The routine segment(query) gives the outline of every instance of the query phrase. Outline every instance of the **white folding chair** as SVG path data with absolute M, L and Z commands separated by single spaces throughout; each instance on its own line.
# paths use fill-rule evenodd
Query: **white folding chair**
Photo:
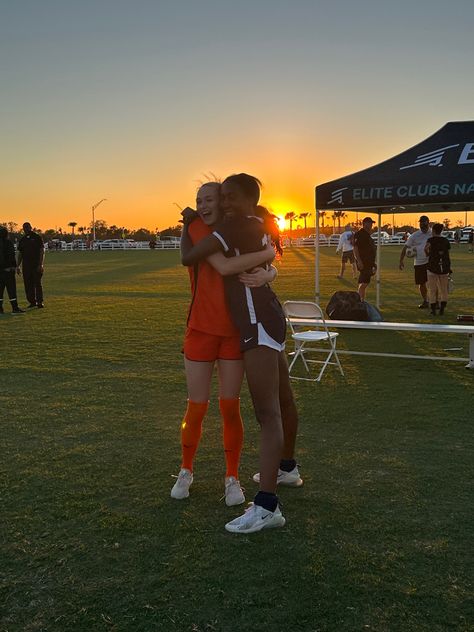
M 340 373 L 344 375 L 336 349 L 336 341 L 338 333 L 329 331 L 328 327 L 321 309 L 316 303 L 303 301 L 286 301 L 283 305 L 284 311 L 296 349 L 288 355 L 293 355 L 289 368 L 290 378 L 311 381 L 320 381 L 325 370 L 329 364 L 338 366 Z M 294 376 L 291 372 L 298 358 L 300 357 L 308 374 L 310 374 L 309 363 L 323 364 L 317 378 Z M 315 321 L 312 330 L 298 331 L 298 324 L 293 320 L 298 318 Z M 327 357 L 323 360 L 315 360 L 305 357 L 306 352 L 327 352 Z M 323 343 L 328 342 L 328 347 L 318 348 L 307 346 L 311 343 Z

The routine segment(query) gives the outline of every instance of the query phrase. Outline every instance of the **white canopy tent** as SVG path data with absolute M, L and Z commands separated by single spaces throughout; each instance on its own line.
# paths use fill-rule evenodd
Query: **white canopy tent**
M 315 287 L 316 303 L 320 302 L 320 274 L 319 213 L 323 210 L 344 210 L 378 214 L 378 233 L 376 291 L 376 305 L 380 307 L 381 267 L 381 246 L 380 242 L 381 220 L 383 214 L 417 213 L 428 214 L 435 212 L 466 212 L 474 209 L 474 121 L 448 123 L 433 135 L 411 148 L 379 164 L 353 174 L 317 186 L 315 192 L 316 221 L 315 260 Z

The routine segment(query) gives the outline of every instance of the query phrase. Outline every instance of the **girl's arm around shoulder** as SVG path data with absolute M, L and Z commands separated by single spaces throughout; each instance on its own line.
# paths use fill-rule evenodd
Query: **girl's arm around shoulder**
M 222 246 L 219 240 L 212 234 L 199 241 L 196 245 L 192 245 L 188 232 L 183 229 L 183 236 L 181 240 L 181 261 L 183 266 L 191 266 L 200 261 L 207 258 L 222 249 Z
M 272 245 L 268 244 L 263 250 L 254 253 L 250 253 L 234 257 L 227 258 L 220 252 L 207 257 L 207 261 L 223 276 L 235 275 L 256 267 L 273 260 L 275 256 L 275 252 Z

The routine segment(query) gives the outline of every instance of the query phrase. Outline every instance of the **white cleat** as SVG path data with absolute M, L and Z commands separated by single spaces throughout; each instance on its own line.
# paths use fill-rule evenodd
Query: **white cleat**
M 225 478 L 225 501 L 227 506 L 233 506 L 241 504 L 245 502 L 245 497 L 239 481 L 235 477 L 231 476 Z
M 269 511 L 258 505 L 251 503 L 244 514 L 226 524 L 225 529 L 230 532 L 235 533 L 240 533 L 244 534 L 256 532 L 266 528 L 272 528 L 283 527 L 285 524 L 285 520 L 278 505 L 274 512 Z
M 183 499 L 189 497 L 189 488 L 193 481 L 193 475 L 191 471 L 184 468 L 180 470 L 180 471 L 176 481 L 171 491 L 171 497 L 175 499 Z
M 299 487 L 303 485 L 303 481 L 300 475 L 299 470 L 297 465 L 295 468 L 289 472 L 278 469 L 277 484 L 280 484 L 284 486 Z M 260 473 L 256 473 L 253 477 L 253 481 L 260 484 Z

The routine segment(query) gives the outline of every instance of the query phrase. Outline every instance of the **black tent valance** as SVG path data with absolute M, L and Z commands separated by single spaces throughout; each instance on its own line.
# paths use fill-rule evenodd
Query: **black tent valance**
M 316 187 L 316 209 L 351 210 L 371 209 L 380 212 L 408 212 L 408 207 L 427 207 L 431 210 L 460 211 L 474 210 L 474 121 L 448 123 L 429 138 L 400 154 L 372 167 Z

